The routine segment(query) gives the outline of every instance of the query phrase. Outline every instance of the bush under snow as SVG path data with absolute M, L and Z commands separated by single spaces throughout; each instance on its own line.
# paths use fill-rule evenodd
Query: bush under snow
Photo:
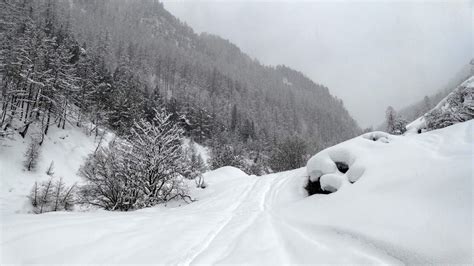
M 182 130 L 170 120 L 170 115 L 163 111 L 157 112 L 152 122 L 142 120 L 135 122 L 130 135 L 126 140 L 118 140 L 110 144 L 108 148 L 101 148 L 89 156 L 80 171 L 80 175 L 86 179 L 86 185 L 81 188 L 81 198 L 83 202 L 109 210 L 129 210 L 152 206 L 169 201 L 176 198 L 192 200 L 188 194 L 188 188 L 183 178 L 190 167 L 181 146 L 182 140 Z

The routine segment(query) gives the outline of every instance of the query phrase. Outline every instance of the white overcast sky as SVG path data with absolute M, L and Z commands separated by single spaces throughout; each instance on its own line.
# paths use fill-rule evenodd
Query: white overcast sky
M 197 32 L 207 32 L 216 34 L 236 44 L 246 53 L 267 65 L 284 64 L 302 72 L 316 82 L 327 86 L 332 94 L 342 99 L 346 107 L 362 127 L 379 124 L 384 118 L 385 109 L 389 105 L 399 108 L 405 106 L 441 89 L 469 63 L 473 55 L 474 0 L 423 1 L 265 1 L 236 0 L 232 1 L 165 0 L 164 4 L 166 9 L 193 28 Z

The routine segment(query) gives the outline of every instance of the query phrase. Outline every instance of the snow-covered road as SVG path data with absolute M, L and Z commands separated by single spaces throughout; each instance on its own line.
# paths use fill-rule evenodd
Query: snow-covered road
M 299 198 L 292 193 L 291 180 L 300 179 L 303 183 L 305 173 L 303 169 L 260 177 L 250 177 L 233 168 L 225 168 L 208 176 L 209 190 L 200 191 L 202 199 L 189 205 L 178 207 L 161 207 L 126 213 L 95 212 L 71 213 L 49 213 L 41 215 L 21 214 L 3 217 L 2 230 L 2 262 L 37 263 L 65 263 L 69 262 L 90 263 L 143 263 L 158 262 L 167 264 L 252 263 L 272 265 L 286 263 L 379 263 L 383 262 L 392 263 L 397 261 L 374 248 L 358 241 L 321 228 L 305 230 L 300 227 L 295 227 L 274 211 Z

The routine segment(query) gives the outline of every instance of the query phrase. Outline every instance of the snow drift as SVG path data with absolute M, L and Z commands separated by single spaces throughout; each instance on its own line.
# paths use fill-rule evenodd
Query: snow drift
M 338 192 L 324 197 L 314 196 L 294 204 L 292 208 L 285 210 L 285 217 L 290 217 L 293 223 L 309 227 L 317 225 L 350 238 L 354 238 L 372 245 L 405 263 L 469 263 L 472 258 L 472 168 L 473 120 L 420 135 L 394 136 L 381 132 L 369 133 L 326 149 L 310 159 L 307 168 L 311 181 L 320 180 L 321 188 Z M 346 162 L 349 167 L 347 173 L 341 173 L 336 166 L 337 161 Z

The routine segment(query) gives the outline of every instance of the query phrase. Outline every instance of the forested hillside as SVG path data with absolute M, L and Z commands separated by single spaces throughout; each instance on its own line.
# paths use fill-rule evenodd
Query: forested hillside
M 430 95 L 425 96 L 421 99 L 414 103 L 404 107 L 396 111 L 399 117 L 407 121 L 412 121 L 422 116 L 433 108 L 439 102 L 444 98 L 469 77 L 472 76 L 472 72 L 470 71 L 470 67 L 471 66 L 467 65 L 458 73 L 445 85 L 443 89 L 439 89 L 437 92 Z M 386 121 L 377 128 L 383 130 L 387 129 Z
M 144 117 L 153 118 L 153 108 L 160 106 L 171 112 L 173 120 L 184 128 L 187 135 L 196 141 L 213 147 L 213 154 L 224 154 L 251 159 L 262 166 L 251 170 L 258 173 L 265 170 L 273 151 L 290 137 L 300 139 L 311 153 L 359 134 L 360 129 L 344 107 L 342 101 L 330 95 L 328 88 L 313 82 L 301 73 L 284 66 L 265 66 L 241 52 L 239 48 L 228 41 L 209 34 L 195 34 L 192 29 L 171 15 L 158 1 L 104 0 L 91 1 L 80 0 L 58 1 L 45 0 L 41 1 L 2 1 L 2 70 L 2 110 L 1 125 L 5 135 L 10 128 L 26 135 L 30 124 L 39 122 L 44 136 L 53 122 L 64 128 L 70 115 L 76 117 L 77 125 L 86 120 L 110 128 L 120 136 L 128 134 L 134 121 Z M 22 125 L 12 126 L 15 117 L 23 121 Z M 240 159 L 235 165 L 244 167 Z

